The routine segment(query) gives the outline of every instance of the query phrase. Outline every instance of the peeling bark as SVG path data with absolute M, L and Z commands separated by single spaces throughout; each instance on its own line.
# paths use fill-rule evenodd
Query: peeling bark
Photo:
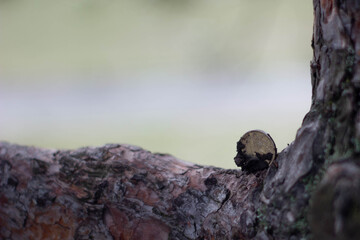
M 0 239 L 246 239 L 360 239 L 360 113 L 359 109 L 360 103 L 360 2 L 356 0 L 314 0 L 314 31 L 312 45 L 315 52 L 311 63 L 312 97 L 312 106 L 297 134 L 295 141 L 277 156 L 276 163 L 264 170 L 248 174 L 238 170 L 229 170 L 187 163 L 168 155 L 154 154 L 137 147 L 126 145 L 107 145 L 96 148 L 86 148 L 70 151 L 49 150 L 15 145 L 4 142 L 0 142 Z

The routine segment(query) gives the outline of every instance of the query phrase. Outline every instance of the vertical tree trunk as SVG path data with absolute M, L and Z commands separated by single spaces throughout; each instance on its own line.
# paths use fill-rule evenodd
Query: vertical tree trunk
M 315 18 L 313 39 L 314 57 L 311 64 L 313 91 L 313 104 L 312 109 L 319 122 L 319 131 L 313 149 L 317 149 L 313 157 L 313 161 L 316 166 L 313 176 L 314 181 L 322 180 L 312 199 L 310 221 L 315 238 L 327 239 L 360 239 L 360 170 L 359 166 L 360 140 L 360 113 L 359 109 L 360 103 L 360 16 L 360 2 L 355 0 L 329 1 L 314 1 Z
M 263 219 L 266 231 L 276 239 L 293 237 L 294 239 L 313 236 L 314 239 L 360 239 L 360 170 L 359 166 L 360 140 L 360 114 L 359 110 L 360 64 L 359 60 L 360 50 L 360 2 L 355 0 L 314 0 L 314 30 L 312 44 L 314 53 L 311 65 L 312 93 L 312 108 L 306 116 L 294 142 L 286 151 L 286 156 L 283 164 L 275 175 L 266 179 L 261 195 L 261 199 L 264 203 L 265 214 Z
M 316 239 L 360 239 L 360 113 L 359 109 L 360 101 L 360 2 L 356 0 L 314 0 L 314 31 L 312 43 L 314 54 L 311 64 L 312 95 L 312 106 L 297 134 L 295 141 L 276 158 L 277 166 L 273 165 L 268 169 L 249 175 L 239 170 L 228 170 L 185 163 L 168 155 L 154 154 L 133 146 L 121 145 L 108 145 L 97 148 L 87 148 L 71 151 L 54 151 L 8 144 L 0 142 L 0 239 L 203 239 L 306 239 L 312 237 Z

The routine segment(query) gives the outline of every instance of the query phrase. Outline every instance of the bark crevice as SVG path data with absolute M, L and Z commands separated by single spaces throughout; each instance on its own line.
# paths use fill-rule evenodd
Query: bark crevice
M 154 154 L 136 146 L 111 144 L 95 148 L 88 147 L 75 150 L 50 150 L 0 142 L 0 238 L 5 239 L 242 239 L 351 239 L 360 239 L 360 110 L 360 2 L 353 0 L 314 0 L 314 31 L 312 43 L 314 54 L 311 64 L 312 102 L 311 109 L 305 117 L 293 143 L 280 153 L 276 160 L 278 166 L 272 165 L 267 169 L 249 174 L 233 169 L 229 170 L 183 162 L 168 154 Z

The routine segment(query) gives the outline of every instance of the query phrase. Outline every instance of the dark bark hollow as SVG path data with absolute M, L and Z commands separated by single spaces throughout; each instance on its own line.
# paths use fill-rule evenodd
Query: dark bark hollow
M 0 143 L 0 239 L 197 239 L 299 239 L 312 237 L 316 239 L 360 239 L 360 114 L 359 110 L 360 100 L 360 2 L 356 0 L 314 0 L 314 28 L 313 43 L 314 55 L 311 65 L 311 76 L 313 89 L 312 106 L 297 134 L 295 141 L 276 158 L 277 165 L 255 173 L 245 174 L 239 170 L 229 170 L 186 163 L 169 155 L 153 154 L 140 148 L 126 145 L 107 145 L 96 148 L 84 148 L 72 151 L 58 151 Z

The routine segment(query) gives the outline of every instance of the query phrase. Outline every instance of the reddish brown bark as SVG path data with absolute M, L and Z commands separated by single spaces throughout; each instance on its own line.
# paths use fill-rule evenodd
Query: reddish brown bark
M 256 212 L 256 194 L 261 188 L 264 172 L 254 175 L 247 175 L 238 170 L 224 170 L 212 167 L 205 167 L 183 162 L 168 155 L 154 154 L 137 147 L 121 145 L 108 145 L 98 148 L 86 148 L 73 151 L 53 151 L 0 143 L 1 172 L 1 200 L 0 221 L 2 238 L 14 238 L 45 239 L 49 236 L 56 239 L 86 238 L 103 239 L 185 239 L 194 239 L 200 236 L 217 239 L 232 236 L 236 238 L 246 238 L 255 236 Z
M 0 238 L 5 239 L 199 239 L 320 239 L 360 239 L 360 110 L 360 2 L 356 0 L 314 0 L 314 28 L 313 43 L 314 55 L 311 67 L 313 93 L 311 110 L 305 117 L 294 142 L 277 156 L 277 166 L 252 174 L 246 174 L 239 170 L 229 170 L 186 163 L 169 155 L 153 154 L 140 148 L 126 145 L 108 145 L 97 148 L 85 148 L 72 151 L 57 151 L 0 143 Z

